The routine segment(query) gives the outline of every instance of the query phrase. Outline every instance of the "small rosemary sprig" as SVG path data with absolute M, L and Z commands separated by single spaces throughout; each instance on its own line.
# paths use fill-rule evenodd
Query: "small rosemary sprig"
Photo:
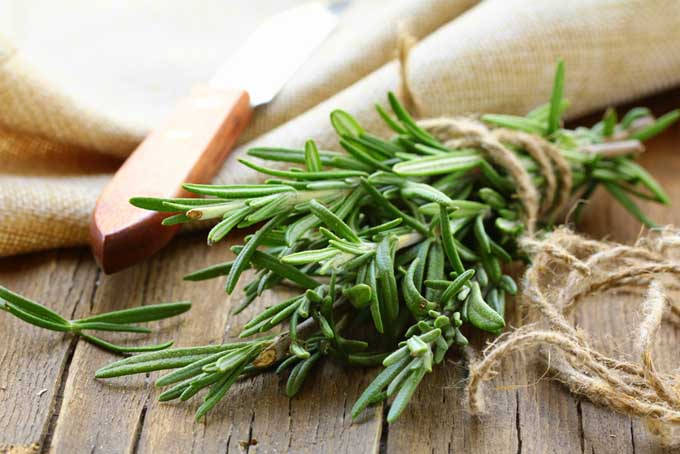
M 181 314 L 191 309 L 191 304 L 187 302 L 180 302 L 151 305 L 109 312 L 74 320 L 68 320 L 47 307 L 0 286 L 0 309 L 5 311 L 30 324 L 53 331 L 68 332 L 104 349 L 118 354 L 156 351 L 165 349 L 173 345 L 172 341 L 156 345 L 134 346 L 117 345 L 85 332 L 94 331 L 109 331 L 139 333 L 150 333 L 152 330 L 133 324 L 160 320 Z
M 109 365 L 96 373 L 101 378 L 169 369 L 176 369 L 158 379 L 156 386 L 171 386 L 159 398 L 186 400 L 204 388 L 210 387 L 196 418 L 213 408 L 237 379 L 276 366 L 276 372 L 290 371 L 285 392 L 293 397 L 320 358 L 327 355 L 346 364 L 385 367 L 357 401 L 351 413 L 356 418 L 367 406 L 393 398 L 387 419 L 391 423 L 403 411 L 421 380 L 453 347 L 467 344 L 466 330 L 477 329 L 496 334 L 503 330 L 506 298 L 518 291 L 513 278 L 503 273 L 503 264 L 528 258 L 516 240 L 525 230 L 525 211 L 516 182 L 507 170 L 490 160 L 482 147 L 454 141 L 444 143 L 413 119 L 392 93 L 387 97 L 393 114 L 377 105 L 378 113 L 396 133 L 389 141 L 370 134 L 348 113 L 335 110 L 330 117 L 345 153 L 319 150 L 312 140 L 303 149 L 255 148 L 247 151 L 251 157 L 294 164 L 289 170 L 272 169 L 244 158 L 240 162 L 272 178 L 259 185 L 184 185 L 187 190 L 206 198 L 157 199 L 140 197 L 131 200 L 133 206 L 176 214 L 165 219 L 165 225 L 201 219 L 219 219 L 208 235 L 208 244 L 218 243 L 233 229 L 265 222 L 244 244 L 231 247 L 237 258 L 190 274 L 185 279 L 195 281 L 226 275 L 226 293 L 232 293 L 245 270 L 253 271 L 236 312 L 241 311 L 265 291 L 285 283 L 301 289 L 295 296 L 265 309 L 244 325 L 241 338 L 267 333 L 280 326 L 287 326 L 287 332 L 238 343 L 181 349 L 139 355 Z M 563 99 L 564 67 L 558 64 L 551 101 L 524 116 L 482 115 L 483 129 L 498 128 L 522 132 L 553 145 L 570 174 L 570 187 L 558 187 L 543 170 L 544 164 L 522 144 L 504 143 L 528 175 L 547 208 L 539 219 L 539 227 L 551 228 L 558 207 L 552 191 L 587 197 L 601 184 L 642 223 L 653 225 L 634 203 L 633 196 L 666 204 L 669 198 L 651 176 L 633 161 L 635 151 L 641 150 L 640 141 L 650 138 L 678 119 L 680 112 L 675 110 L 655 121 L 647 109 L 632 109 L 619 123 L 615 110 L 608 110 L 602 121 L 590 128 L 564 129 L 560 117 L 569 104 Z

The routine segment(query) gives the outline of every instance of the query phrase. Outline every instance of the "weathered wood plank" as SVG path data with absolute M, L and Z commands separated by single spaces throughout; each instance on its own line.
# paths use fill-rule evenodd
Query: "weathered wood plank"
M 98 381 L 93 378 L 97 369 L 115 359 L 115 356 L 80 341 L 75 351 L 65 388 L 62 410 L 54 430 L 53 442 L 51 447 L 53 452 L 72 452 L 85 449 L 101 452 L 134 451 L 143 426 L 147 403 L 151 400 L 149 378 L 142 376 L 133 376 L 111 381 Z M 180 281 L 185 267 L 200 260 L 207 253 L 196 248 L 183 248 L 181 239 L 174 246 L 145 264 L 110 276 L 100 275 L 100 284 L 94 296 L 93 313 L 152 303 L 189 299 L 195 301 L 197 308 L 214 306 L 219 300 L 219 293 L 216 288 L 207 288 L 205 295 L 187 295 L 182 289 L 188 285 Z M 157 332 L 151 336 L 140 336 L 141 342 L 156 342 L 172 338 L 177 332 L 191 326 L 189 313 L 178 321 L 172 319 L 154 324 Z M 224 320 L 214 316 L 203 320 L 203 328 L 208 332 L 210 327 L 221 329 Z
M 47 434 L 53 412 L 61 403 L 60 388 L 70 361 L 73 338 L 67 335 L 27 326 L 24 322 L 3 314 L 0 318 L 0 426 L 0 445 L 22 445 L 41 444 Z M 45 253 L 0 260 L 0 284 L 41 302 L 67 317 L 82 312 L 81 308 L 88 306 L 93 290 L 96 273 L 95 267 L 87 265 L 88 255 L 86 251 L 72 250 Z

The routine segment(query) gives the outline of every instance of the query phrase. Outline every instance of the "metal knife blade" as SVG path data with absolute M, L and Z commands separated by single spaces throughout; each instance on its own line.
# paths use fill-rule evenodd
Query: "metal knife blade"
M 210 82 L 211 86 L 222 88 L 245 88 L 249 95 L 253 107 L 270 101 L 303 63 L 307 60 L 312 53 L 326 38 L 338 23 L 337 7 L 332 9 L 320 2 L 311 2 L 282 12 L 271 17 L 261 24 L 233 56 L 220 67 Z

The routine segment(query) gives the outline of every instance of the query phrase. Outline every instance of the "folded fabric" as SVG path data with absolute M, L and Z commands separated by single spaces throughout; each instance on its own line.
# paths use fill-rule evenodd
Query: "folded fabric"
M 259 145 L 298 147 L 311 137 L 323 148 L 338 148 L 327 117 L 333 108 L 346 109 L 377 134 L 387 134 L 373 109 L 375 103 L 384 103 L 386 91 L 393 90 L 403 99 L 408 97 L 417 116 L 426 117 L 476 112 L 523 113 L 548 98 L 555 62 L 562 56 L 567 66 L 566 94 L 571 101 L 570 116 L 641 96 L 680 83 L 680 49 L 675 44 L 680 37 L 680 3 L 672 0 L 645 2 L 633 0 L 579 0 L 570 2 L 518 0 L 487 0 L 467 10 L 473 1 L 427 1 L 401 1 L 390 12 L 361 10 L 362 6 L 347 13 L 342 26 L 268 108 L 261 109 L 244 137 L 250 140 L 233 151 L 215 181 L 222 183 L 252 181 L 257 177 L 235 161 L 249 147 Z M 0 255 L 86 243 L 89 217 L 97 196 L 114 165 L 110 158 L 82 164 L 93 152 L 123 157 L 141 137 L 140 131 L 122 130 L 101 115 L 80 110 L 58 94 L 40 88 L 47 85 L 22 67 L 16 54 L 0 50 L 0 101 L 22 114 L 0 113 L 0 240 Z M 397 46 L 397 24 L 405 18 L 408 31 L 421 39 L 398 59 L 389 61 Z M 43 125 L 24 121 L 37 112 L 42 115 Z M 16 67 L 31 77 L 19 81 Z M 50 173 L 50 165 L 34 165 L 35 161 L 55 163 Z M 33 89 L 40 96 L 30 96 Z

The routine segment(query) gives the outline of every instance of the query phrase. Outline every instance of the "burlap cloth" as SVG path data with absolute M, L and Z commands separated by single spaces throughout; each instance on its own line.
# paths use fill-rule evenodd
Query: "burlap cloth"
M 271 104 L 257 111 L 253 122 L 215 180 L 222 182 L 253 181 L 257 176 L 237 163 L 235 158 L 253 145 L 301 146 L 308 137 L 317 140 L 322 148 L 336 148 L 336 139 L 328 123 L 328 112 L 337 107 L 353 113 L 367 128 L 379 134 L 386 131 L 372 108 L 376 102 L 384 103 L 387 90 L 409 95 L 413 110 L 422 117 L 478 112 L 523 113 L 548 98 L 556 59 L 563 57 L 567 66 L 566 94 L 571 101 L 570 117 L 680 84 L 680 2 L 673 0 L 577 0 L 573 1 L 487 0 L 478 4 L 472 0 L 404 0 L 377 8 L 375 3 L 354 5 L 345 14 L 339 27 Z M 143 136 L 145 130 L 113 120 L 104 112 L 92 112 L 54 88 L 38 69 L 30 67 L 9 42 L 0 42 L 0 256 L 87 243 L 87 224 L 97 196 L 121 158 L 131 152 Z M 418 40 L 402 60 L 395 59 L 399 30 L 405 30 Z

